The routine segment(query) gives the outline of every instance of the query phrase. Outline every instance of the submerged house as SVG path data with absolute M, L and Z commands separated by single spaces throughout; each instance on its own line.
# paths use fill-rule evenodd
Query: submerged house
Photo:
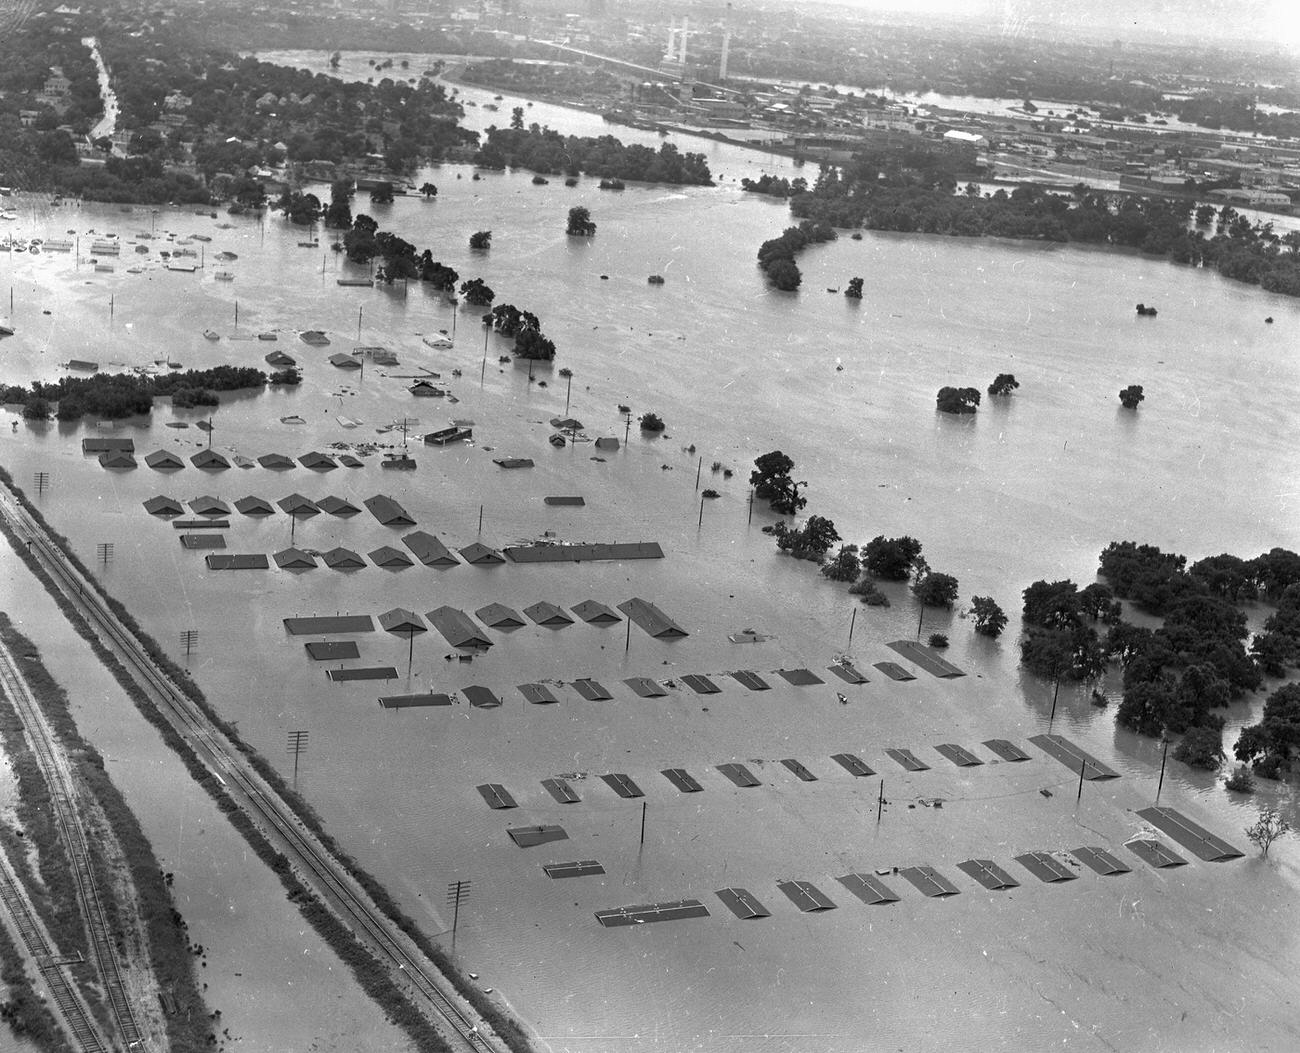
M 158 471 L 169 471 L 183 469 L 184 465 L 180 457 L 169 451 L 159 449 L 147 455 L 145 459 L 146 465 Z
M 459 561 L 440 539 L 424 531 L 416 531 L 403 537 L 402 541 L 424 565 L 442 567 L 459 566 Z

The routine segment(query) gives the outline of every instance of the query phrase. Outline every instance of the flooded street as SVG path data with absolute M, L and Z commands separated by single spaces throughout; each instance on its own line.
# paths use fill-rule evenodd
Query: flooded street
M 797 296 L 767 290 L 754 253 L 790 221 L 782 203 L 742 195 L 732 177 L 716 189 L 632 185 L 620 194 L 449 165 L 420 172 L 440 194 L 360 211 L 540 319 L 560 351 L 553 366 L 497 362 L 509 349 L 462 304 L 453 349 L 433 350 L 421 338 L 453 327 L 453 307 L 426 289 L 339 287 L 336 279 L 366 273 L 283 221 L 16 201 L 23 237 L 81 237 L 83 254 L 0 255 L 0 285 L 15 289 L 14 335 L 0 346 L 5 382 L 55 377 L 72 357 L 120 366 L 251 364 L 280 349 L 303 367 L 300 389 L 225 397 L 213 416 L 212 449 L 245 457 L 402 441 L 388 426 L 408 418 L 416 472 L 383 471 L 372 453 L 362 468 L 153 472 L 142 458 L 159 447 L 187 457 L 208 444 L 200 413 L 157 404 L 152 417 L 109 428 L 0 419 L 0 460 L 106 585 L 178 661 L 183 629 L 200 634 L 189 666 L 214 705 L 288 777 L 287 733 L 310 731 L 298 785 L 333 834 L 430 933 L 449 938 L 448 882 L 474 882 L 459 919 L 456 954 L 559 1051 L 856 1051 L 864 1048 L 1157 1050 L 1291 1049 L 1300 1043 L 1295 1014 L 1297 843 L 1280 841 L 1265 865 L 1242 835 L 1258 804 L 1171 760 L 1160 799 L 1248 852 L 1244 859 L 1154 871 L 1125 848 L 1156 796 L 1159 744 L 1127 734 L 1078 690 L 1063 688 L 1053 728 L 1119 771 L 1120 779 L 1086 783 L 1025 740 L 1047 730 L 1052 688 L 1018 668 L 1019 594 L 1034 579 L 1091 581 L 1106 543 L 1127 538 L 1198 557 L 1300 547 L 1295 342 L 1300 303 L 1148 258 L 1047 245 L 869 234 L 806 250 Z M 342 570 L 213 572 L 141 503 L 152 496 L 279 499 L 291 493 L 350 500 L 359 516 L 318 515 L 291 528 L 297 547 L 371 552 L 413 529 L 381 526 L 361 502 L 386 493 L 453 549 L 554 537 L 577 542 L 659 541 L 664 560 Z M 895 683 L 872 665 L 899 657 L 885 644 L 917 635 L 918 610 L 902 589 L 887 586 L 892 608 L 866 608 L 760 532 L 775 517 L 748 499 L 752 458 L 778 447 L 794 458 L 813 513 L 829 516 L 848 541 L 911 533 L 934 568 L 960 578 L 962 599 L 991 594 L 1013 618 L 1001 641 L 978 638 L 961 614 L 926 611 L 923 630 L 950 633 L 948 657 L 969 675 Z M 532 603 L 619 602 L 651 599 L 691 635 L 667 642 L 625 625 L 491 630 L 488 654 L 458 663 L 436 629 L 408 643 L 382 632 L 358 636 L 359 666 L 395 666 L 398 681 L 332 683 L 282 625 L 287 616 Z M 1134 872 L 1044 885 L 1012 856 L 1103 845 Z M 1016 374 L 1020 391 L 964 420 L 935 415 L 939 386 L 986 386 L 1000 371 Z M 699 897 L 710 918 L 604 929 L 595 910 Z M 505 706 L 381 710 L 380 694 L 489 686 Z M 288 516 L 231 517 L 228 552 L 272 554 L 291 544 Z M 139 468 L 106 472 L 79 444 L 94 433 L 134 437 Z M 192 848 L 179 797 L 149 831 L 164 858 Z M 548 443 L 567 398 L 588 437 L 617 437 L 619 450 Z M 880 870 L 900 902 L 868 908 L 835 878 Z M 932 864 L 962 893 L 928 900 L 892 869 Z M 327 356 L 379 344 L 397 353 L 400 365 L 342 372 Z M 1022 885 L 987 893 L 955 865 L 992 857 Z M 157 262 L 169 232 L 204 254 L 195 274 L 167 272 Z M 839 908 L 802 915 L 775 883 L 809 880 Z M 740 922 L 714 892 L 746 887 L 773 916 Z M 124 242 L 112 274 L 86 265 L 92 228 Z M 518 849 L 505 828 L 560 823 L 568 840 Z M 713 170 L 746 175 L 763 157 L 708 143 Z M 473 443 L 425 448 L 417 435 L 472 420 Z M 541 864 L 598 859 L 605 875 L 554 881 Z M 626 772 L 645 792 L 645 845 L 640 800 L 622 800 L 597 776 Z M 563 681 L 556 706 L 526 704 L 516 684 Z M 661 437 L 628 428 L 620 404 L 666 418 Z M 846 652 L 871 681 L 847 688 L 825 670 Z M 407 388 L 430 371 L 459 401 L 414 398 Z M 590 207 L 596 237 L 566 238 L 565 212 Z M 569 774 L 581 801 L 560 806 L 540 781 Z M 501 782 L 520 808 L 493 812 L 476 790 Z M 1258 716 L 1259 698 L 1232 707 L 1225 742 Z M 1033 759 L 999 763 L 983 741 L 1012 739 Z M 933 747 L 961 743 L 986 763 L 959 769 Z M 856 780 L 829 757 L 854 752 L 880 774 Z M 1147 390 L 1139 413 L 1121 412 L 1115 393 L 1131 382 Z M 682 795 L 659 772 L 683 766 L 705 789 Z M 622 680 L 672 680 L 664 698 L 639 698 Z M 715 767 L 742 762 L 762 785 L 741 790 Z M 589 702 L 567 685 L 590 675 L 615 697 Z M 827 683 L 796 688 L 772 671 L 807 667 Z M 723 691 L 699 696 L 681 683 L 684 673 L 710 674 Z M 908 773 L 883 751 L 909 748 L 931 768 Z M 772 690 L 750 693 L 726 673 L 756 669 Z M 234 282 L 214 281 L 212 258 L 233 251 Z M 1296 814 L 1290 792 L 1267 785 L 1258 798 Z M 802 783 L 779 761 L 798 758 L 819 779 Z M 839 294 L 853 275 L 866 279 L 861 304 Z M 491 251 L 471 253 L 468 235 L 491 228 Z M 749 627 L 771 639 L 736 645 L 727 636 Z M 532 457 L 533 469 L 502 470 L 500 457 Z M 582 495 L 582 508 L 545 505 L 552 495 Z M 1136 301 L 1159 305 L 1159 319 L 1134 318 Z M 324 330 L 328 348 L 301 342 L 302 330 Z M 231 895 L 218 869 L 210 897 Z

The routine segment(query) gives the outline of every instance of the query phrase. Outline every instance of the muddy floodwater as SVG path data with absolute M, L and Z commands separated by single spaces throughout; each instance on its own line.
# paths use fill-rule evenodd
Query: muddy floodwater
M 1126 848 L 1155 798 L 1161 751 L 1066 687 L 1052 725 L 1121 776 L 1087 783 L 1026 740 L 1047 730 L 1051 687 L 1018 669 L 1019 593 L 1036 578 L 1092 581 L 1104 545 L 1127 538 L 1198 557 L 1299 546 L 1297 302 L 1154 259 L 1056 246 L 867 234 L 805 251 L 798 295 L 770 292 L 753 263 L 757 246 L 789 223 L 783 205 L 720 188 L 533 186 L 530 175 L 445 166 L 420 173 L 440 194 L 353 207 L 539 318 L 560 352 L 553 366 L 499 362 L 509 344 L 426 288 L 338 286 L 367 273 L 328 249 L 333 235 L 267 219 L 17 201 L 19 236 L 79 238 L 82 252 L 0 255 L 0 279 L 15 290 L 14 335 L 0 344 L 5 381 L 55 377 L 70 358 L 114 368 L 256 364 L 278 349 L 302 365 L 300 389 L 228 396 L 212 415 L 158 404 L 151 418 L 102 427 L 0 419 L 0 462 L 246 738 L 291 777 L 288 732 L 310 732 L 297 783 L 332 832 L 429 932 L 450 943 L 449 881 L 472 881 L 455 938 L 457 957 L 558 1051 L 855 1051 L 870 1049 L 1286 1050 L 1300 1045 L 1295 1013 L 1297 847 L 1285 840 L 1264 864 L 1241 834 L 1261 800 L 1296 812 L 1289 790 L 1267 785 L 1255 800 L 1228 795 L 1218 778 L 1170 762 L 1159 799 L 1245 850 L 1246 858 L 1154 870 Z M 931 566 L 960 578 L 962 600 L 992 594 L 1014 617 L 1001 641 L 976 638 L 962 612 L 926 612 L 921 633 L 948 632 L 961 678 L 894 682 L 873 667 L 918 630 L 918 611 L 904 590 L 889 587 L 890 609 L 863 608 L 810 565 L 778 555 L 746 482 L 753 457 L 778 447 L 795 459 L 810 505 L 854 542 L 906 533 L 921 539 Z M 690 635 L 666 642 L 625 624 L 488 629 L 492 649 L 463 663 L 435 629 L 408 642 L 380 631 L 357 636 L 359 659 L 314 663 L 282 623 L 287 616 L 534 604 L 620 603 L 634 596 L 654 601 Z M 360 515 L 229 517 L 227 553 L 354 549 L 364 569 L 214 571 L 141 503 L 154 496 L 280 499 L 292 493 L 349 500 Z M 418 527 L 455 549 L 549 538 L 578 542 L 658 541 L 663 560 L 381 569 L 365 557 Z M 350 448 L 362 468 L 154 472 L 142 458 L 159 447 L 188 457 L 207 445 L 229 457 Z M 1012 857 L 1095 845 L 1113 851 L 1133 872 L 1043 884 Z M 935 415 L 940 385 L 985 387 L 1000 371 L 1017 375 L 1019 392 L 963 420 Z M 709 917 L 604 929 L 596 910 L 697 897 Z M 83 437 L 132 436 L 140 467 L 110 472 L 80 451 Z M 931 864 L 960 889 L 948 899 L 926 899 L 893 869 Z M 900 902 L 868 908 L 836 878 L 880 871 Z M 956 865 L 991 857 L 1021 885 L 987 892 Z M 386 711 L 380 694 L 455 691 L 456 706 Z M 344 372 L 328 356 L 382 345 L 400 364 Z M 836 909 L 802 914 L 776 884 L 811 881 Z M 772 916 L 740 921 L 714 893 L 744 887 Z M 362 503 L 391 494 L 417 527 L 383 527 Z M 560 824 L 568 839 L 519 849 L 506 828 Z M 331 683 L 325 668 L 393 666 L 397 680 Z M 123 243 L 109 273 L 89 265 L 90 242 L 109 231 Z M 575 203 L 591 208 L 596 237 L 567 239 L 564 214 Z M 158 252 L 182 243 L 203 266 L 191 274 L 163 270 Z M 426 448 L 421 434 L 470 421 L 471 443 Z M 605 874 L 553 880 L 543 864 L 597 859 Z M 382 470 L 381 455 L 402 445 L 404 419 L 415 472 Z M 871 681 L 849 688 L 826 669 L 847 653 Z M 1231 708 L 1225 742 L 1259 715 L 1259 697 Z M 981 744 L 992 737 L 1016 741 L 1032 759 L 1009 764 Z M 519 807 L 492 811 L 475 787 L 503 783 Z M 620 799 L 598 775 L 626 772 L 645 797 Z M 581 800 L 559 805 L 540 780 L 564 774 Z M 516 685 L 551 683 L 560 703 L 529 705 Z M 1115 393 L 1134 382 L 1147 391 L 1138 413 L 1121 411 Z M 951 741 L 984 762 L 960 769 L 934 749 Z M 683 795 L 660 772 L 685 767 L 704 789 Z M 568 685 L 594 676 L 614 698 L 589 702 Z M 638 676 L 666 684 L 664 697 L 640 698 L 623 680 Z M 740 789 L 716 767 L 744 763 L 761 785 Z M 714 169 L 750 172 L 754 155 L 713 154 Z M 452 398 L 415 398 L 407 388 L 429 374 Z M 488 686 L 505 705 L 472 709 L 461 692 Z M 857 754 L 878 774 L 856 779 L 830 757 Z M 579 442 L 549 443 L 567 403 Z M 883 752 L 909 748 L 930 768 L 910 773 Z M 773 671 L 809 668 L 825 683 L 795 687 Z M 641 433 L 635 418 L 651 410 L 667 420 L 664 434 Z M 680 677 L 709 674 L 723 690 L 699 696 Z M 727 673 L 757 670 L 771 690 L 749 691 Z M 491 228 L 492 250 L 472 254 L 467 236 Z M 866 279 L 860 304 L 839 294 L 853 275 Z M 804 783 L 779 761 L 797 758 L 818 778 Z M 423 338 L 454 329 L 454 347 L 434 349 Z M 582 507 L 547 505 L 545 496 L 583 496 Z M 531 457 L 534 468 L 503 470 L 502 457 Z M 1158 319 L 1135 317 L 1137 301 L 1158 306 Z M 303 343 L 304 330 L 323 330 L 329 346 Z M 187 660 L 180 633 L 199 633 Z M 731 643 L 746 628 L 765 641 Z

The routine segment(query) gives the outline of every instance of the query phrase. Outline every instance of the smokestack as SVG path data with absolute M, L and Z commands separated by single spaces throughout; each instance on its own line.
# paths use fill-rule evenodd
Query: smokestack
M 680 60 L 684 69 L 687 59 L 687 41 L 689 34 L 689 19 L 684 16 L 681 34 L 681 41 Z
M 719 80 L 725 82 L 727 75 L 727 69 L 729 53 L 730 36 L 731 34 L 729 28 L 724 34 L 719 67 Z

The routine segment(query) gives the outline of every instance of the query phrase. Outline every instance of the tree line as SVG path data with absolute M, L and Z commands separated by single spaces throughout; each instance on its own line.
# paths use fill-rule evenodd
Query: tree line
M 973 183 L 958 190 L 958 161 L 952 156 L 917 145 L 894 150 L 865 150 L 841 167 L 824 166 L 811 188 L 804 181 L 770 177 L 741 181 L 747 191 L 789 198 L 793 217 L 829 226 L 970 237 L 991 236 L 1126 247 L 1186 265 L 1212 267 L 1228 278 L 1292 296 L 1300 296 L 1300 232 L 1275 233 L 1270 223 L 1252 223 L 1230 205 L 1194 207 L 1190 202 L 1092 190 L 1081 184 L 1066 194 L 1026 185 L 982 195 Z
M 480 167 L 498 169 L 517 167 L 544 174 L 575 176 L 586 174 L 607 179 L 624 179 L 672 184 L 714 186 L 707 160 L 702 153 L 682 153 L 671 143 L 662 143 L 657 150 L 638 144 L 626 144 L 611 135 L 595 137 L 566 136 L 556 131 L 534 124 L 527 128 L 522 127 L 521 117 L 516 115 L 517 127 L 488 129 L 486 139 L 472 159 Z

